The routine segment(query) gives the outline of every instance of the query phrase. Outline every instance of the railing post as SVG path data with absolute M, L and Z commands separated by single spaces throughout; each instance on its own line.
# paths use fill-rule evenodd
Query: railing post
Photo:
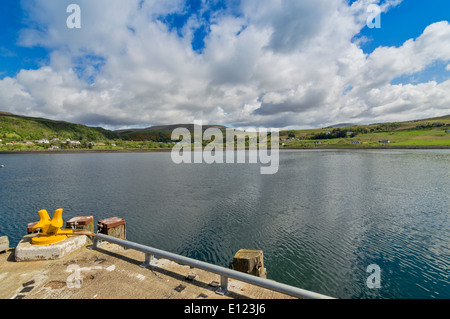
M 94 249 L 98 247 L 99 245 L 100 239 L 98 237 L 94 236 L 92 246 L 88 247 L 90 249 Z
M 224 295 L 228 290 L 228 277 L 223 275 L 221 275 L 221 280 L 219 289 L 216 292 L 221 295 Z
M 145 268 L 146 268 L 151 265 L 150 264 L 153 258 L 153 255 L 149 253 L 145 253 L 145 259 L 144 263 L 141 264 L 140 267 Z

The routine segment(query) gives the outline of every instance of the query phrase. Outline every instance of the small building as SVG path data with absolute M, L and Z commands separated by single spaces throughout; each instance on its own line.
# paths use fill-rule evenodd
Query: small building
M 447 130 L 446 133 L 450 133 L 450 130 Z M 0 139 L 0 141 L 1 141 L 1 140 Z
M 381 144 L 389 144 L 390 142 L 390 140 L 382 140 L 378 142 Z
M 35 140 L 35 143 L 42 144 L 50 144 L 50 141 L 47 139 L 41 139 L 39 140 Z
M 67 144 L 72 147 L 76 147 L 81 146 L 81 142 L 79 141 L 71 141 L 73 140 L 69 141 L 68 140 Z
M 351 141 L 351 144 L 361 144 L 361 142 L 359 141 Z
M 106 144 L 101 142 L 91 142 L 93 141 L 89 142 L 90 145 L 95 146 L 106 146 Z
M 320 145 L 322 143 L 319 141 L 314 141 L 315 146 L 316 145 Z

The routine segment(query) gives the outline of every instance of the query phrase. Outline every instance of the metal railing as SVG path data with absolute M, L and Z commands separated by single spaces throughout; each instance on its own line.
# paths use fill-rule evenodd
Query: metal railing
M 250 284 L 291 296 L 303 299 L 335 299 L 331 297 L 306 290 L 284 284 L 263 278 L 258 277 L 245 273 L 197 260 L 158 249 L 103 234 L 97 233 L 94 238 L 92 247 L 97 248 L 101 241 L 105 241 L 145 253 L 145 261 L 140 267 L 149 267 L 154 256 L 156 257 L 170 260 L 180 264 L 200 269 L 217 274 L 221 276 L 220 286 L 217 293 L 222 294 L 226 293 L 228 288 L 228 278 L 232 278 Z

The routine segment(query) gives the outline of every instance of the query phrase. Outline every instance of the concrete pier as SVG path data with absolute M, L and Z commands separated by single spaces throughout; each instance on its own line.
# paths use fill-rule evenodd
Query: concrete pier
M 227 294 L 221 295 L 216 292 L 221 279 L 218 275 L 163 259 L 152 260 L 149 267 L 145 268 L 139 267 L 145 259 L 145 254 L 134 250 L 127 249 L 111 243 L 105 243 L 95 249 L 89 249 L 87 245 L 66 254 L 55 260 L 39 260 L 24 262 L 16 262 L 16 249 L 10 249 L 5 253 L 0 254 L 0 278 L 2 285 L 0 292 L 0 299 L 250 299 L 296 299 L 289 296 L 232 279 L 229 280 Z

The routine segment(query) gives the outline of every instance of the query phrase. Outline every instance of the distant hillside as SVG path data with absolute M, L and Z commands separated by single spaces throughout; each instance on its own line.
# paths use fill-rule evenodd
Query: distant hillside
M 146 128 L 141 129 L 137 128 L 117 130 L 115 132 L 120 134 L 123 133 L 137 132 L 150 131 L 172 131 L 177 128 L 186 128 L 193 131 L 195 126 L 193 125 L 195 124 L 177 124 L 175 125 L 164 125 L 154 126 Z M 227 127 L 219 125 L 203 125 L 202 127 L 204 131 L 205 130 L 209 128 L 213 128 L 226 129 Z
M 175 125 L 167 125 L 153 126 L 148 128 L 142 129 L 128 129 L 115 131 L 123 140 L 144 141 L 149 140 L 161 142 L 166 142 L 171 141 L 171 136 L 173 131 L 178 128 L 187 128 L 192 134 L 195 130 L 195 124 L 177 124 Z M 216 125 L 202 125 L 202 129 L 203 131 L 209 128 L 218 128 L 222 130 L 226 130 L 226 126 Z
M 98 127 L 88 127 L 84 125 L 71 123 L 62 121 L 57 121 L 41 118 L 28 117 L 4 112 L 0 112 L 0 138 L 6 139 L 10 139 L 17 142 L 20 141 L 28 141 L 39 140 L 45 138 L 49 139 L 55 137 L 61 139 L 67 139 L 85 141 L 95 141 L 116 139 L 120 136 L 115 132 Z
M 82 144 L 81 148 L 87 148 L 89 142 L 97 142 L 90 145 L 96 148 L 111 147 L 122 149 L 131 148 L 160 148 L 169 147 L 173 130 L 177 128 L 186 128 L 193 134 L 196 127 L 192 124 L 161 125 L 142 129 L 131 129 L 115 131 L 106 130 L 100 127 L 93 127 L 61 121 L 17 115 L 0 111 L 0 150 L 29 149 L 45 149 L 50 146 L 42 142 L 30 143 L 39 140 L 57 138 L 61 141 L 67 139 L 80 141 Z M 360 146 L 377 147 L 381 144 L 395 147 L 416 146 L 450 147 L 450 115 L 402 122 L 376 123 L 368 125 L 359 125 L 347 123 L 334 125 L 328 128 L 322 128 L 303 130 L 289 130 L 280 132 L 281 146 L 288 148 L 331 147 Z M 227 127 L 219 125 L 204 125 L 201 129 L 216 128 L 222 129 L 225 137 Z M 55 143 L 62 148 L 64 143 Z
M 352 127 L 357 126 L 360 124 L 344 123 L 339 123 L 341 124 L 337 124 L 326 127 L 327 128 L 335 128 Z
M 388 145 L 392 147 L 419 147 L 423 146 L 432 147 L 450 147 L 450 115 L 437 117 L 400 122 L 377 123 L 366 125 L 342 124 L 320 129 L 298 130 L 289 130 L 279 132 L 283 147 L 290 148 L 319 147 L 357 147 L 361 146 L 372 147 L 383 145 Z

